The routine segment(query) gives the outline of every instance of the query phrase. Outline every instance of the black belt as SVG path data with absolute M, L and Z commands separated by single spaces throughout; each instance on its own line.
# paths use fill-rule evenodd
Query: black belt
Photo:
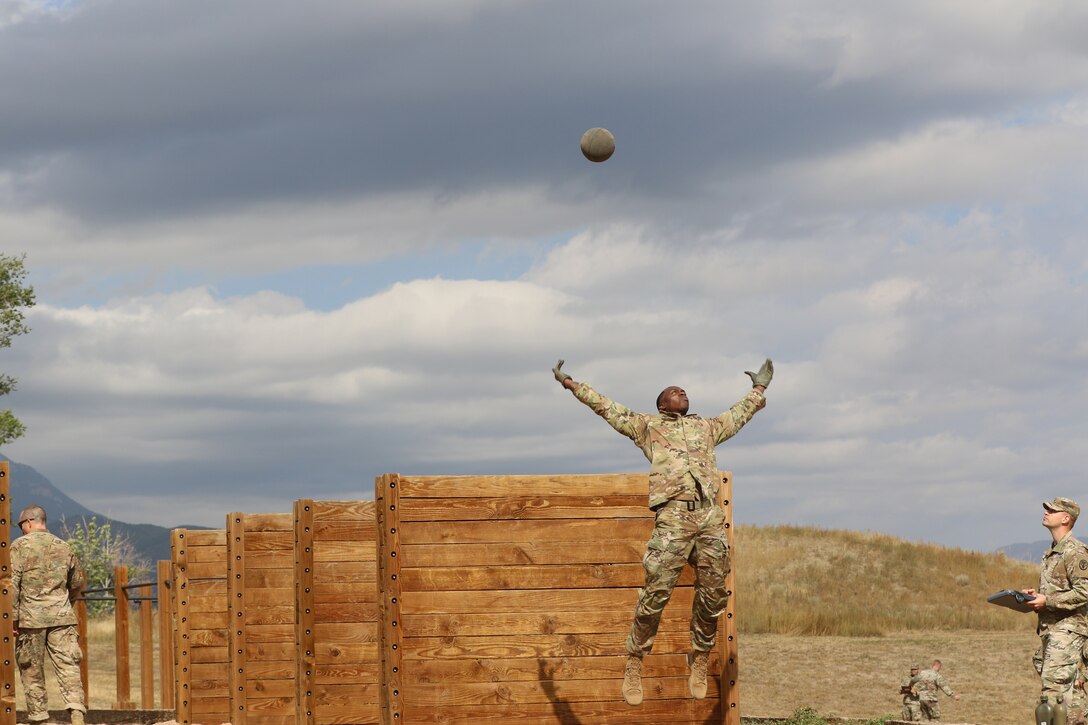
M 685 508 L 689 511 L 693 511 L 704 508 L 708 508 L 715 503 L 709 499 L 703 499 L 699 501 L 669 500 L 654 507 L 654 512 L 659 511 L 667 507 L 676 508 Z

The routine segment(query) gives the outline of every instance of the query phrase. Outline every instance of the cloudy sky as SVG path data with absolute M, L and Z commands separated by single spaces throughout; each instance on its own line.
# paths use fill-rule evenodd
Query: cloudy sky
M 652 411 L 657 391 L 672 383 L 688 389 L 693 411 L 715 416 L 746 393 L 749 371 L 771 356 L 777 369 L 766 410 L 718 451 L 720 465 L 735 472 L 737 521 L 861 529 L 976 549 L 1044 538 L 1039 501 L 1058 494 L 1088 502 L 1088 299 L 1088 6 L 1079 0 L 855 1 L 405 0 L 195 3 L 181 0 L 0 0 L 0 252 L 25 256 L 39 304 L 27 315 L 33 330 L 0 355 L 0 369 L 19 378 L 19 390 L 5 400 L 30 430 L 2 452 L 35 467 L 89 508 L 132 522 L 221 526 L 226 511 L 288 511 L 294 498 L 371 498 L 376 474 L 644 472 L 642 454 L 557 386 L 549 370 L 560 356 L 575 378 L 636 409 Z M 593 125 L 611 128 L 619 144 L 611 161 L 594 165 L 579 155 L 578 140 Z

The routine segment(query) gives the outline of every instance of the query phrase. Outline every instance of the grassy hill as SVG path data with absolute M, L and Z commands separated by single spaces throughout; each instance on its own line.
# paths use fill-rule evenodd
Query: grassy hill
M 1007 557 L 1001 553 L 984 553 L 907 541 L 883 534 L 789 526 L 737 527 L 733 560 L 737 575 L 737 616 L 740 633 L 805 635 L 877 636 L 893 632 L 920 631 L 1033 631 L 1036 618 L 986 603 L 986 597 L 1000 589 L 1036 586 L 1038 579 L 1038 565 Z

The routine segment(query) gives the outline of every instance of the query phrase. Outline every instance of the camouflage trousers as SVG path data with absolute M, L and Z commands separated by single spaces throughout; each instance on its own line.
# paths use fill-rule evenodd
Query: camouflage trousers
M 940 721 L 940 705 L 938 699 L 921 699 L 919 702 L 919 714 L 918 721 Z
M 15 642 L 15 654 L 27 703 L 28 719 L 32 722 L 43 722 L 49 719 L 46 692 L 44 662 L 47 653 L 55 673 L 65 709 L 73 709 L 86 712 L 84 694 L 79 667 L 82 657 L 75 624 L 48 628 L 21 628 Z
M 904 699 L 902 720 L 910 722 L 918 722 L 922 721 L 922 714 L 919 700 L 915 698 Z
M 1086 725 L 1085 710 L 1086 705 L 1084 689 L 1074 687 L 1083 650 L 1088 644 L 1088 637 L 1082 634 L 1058 630 L 1050 630 L 1040 635 L 1040 646 L 1033 657 L 1033 664 L 1041 679 L 1042 693 L 1049 695 L 1050 702 L 1056 702 L 1056 695 L 1062 695 L 1068 711 L 1068 721 L 1070 725 Z
M 668 505 L 658 510 L 654 530 L 648 542 L 643 561 L 646 577 L 646 584 L 640 591 L 631 630 L 626 642 L 626 648 L 629 653 L 642 657 L 651 651 L 662 615 L 685 564 L 690 563 L 695 571 L 695 588 L 690 627 L 691 646 L 693 651 L 709 651 L 715 643 L 718 620 L 725 608 L 727 600 L 725 578 L 730 570 L 729 552 L 724 529 L 724 511 L 717 505 L 689 511 L 684 506 Z

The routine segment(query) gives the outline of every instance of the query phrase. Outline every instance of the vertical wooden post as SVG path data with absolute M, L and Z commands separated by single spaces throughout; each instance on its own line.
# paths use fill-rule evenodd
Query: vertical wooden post
M 84 702 L 89 704 L 90 700 L 89 679 L 87 625 L 87 604 L 85 599 L 79 599 L 75 602 L 74 607 L 77 619 L 77 633 L 82 656 L 80 664 L 80 675 L 84 693 Z
M 245 596 L 245 542 L 244 513 L 234 512 L 227 515 L 226 523 L 227 530 L 228 574 L 227 580 L 228 596 L 229 657 L 230 665 L 228 682 L 230 722 L 235 725 L 245 723 L 247 715 L 246 660 L 246 629 L 244 616 Z
M 400 604 L 401 598 L 400 593 L 399 492 L 400 477 L 396 474 L 384 474 L 376 479 L 375 497 L 379 530 L 379 557 L 378 561 L 379 613 L 381 619 L 380 638 L 380 651 L 382 685 L 379 689 L 383 723 L 397 725 L 402 722 L 402 703 L 400 698 L 403 662 L 401 649 Z
M 187 568 L 187 546 L 185 529 L 174 529 L 171 533 L 172 565 L 173 581 L 172 592 L 174 599 L 175 625 L 175 699 L 176 721 L 182 725 L 191 725 L 192 719 L 191 684 L 191 664 L 190 615 Z
M 131 700 L 130 685 L 129 628 L 129 606 L 127 586 L 128 582 L 127 567 L 117 565 L 114 569 L 116 678 L 116 700 L 113 709 L 134 709 L 134 704 Z
M 141 708 L 146 709 L 154 709 L 154 650 L 152 601 L 148 599 L 142 599 L 139 604 L 140 647 L 141 686 Z M 149 584 L 136 590 L 141 597 L 152 597 L 155 593 L 155 585 Z
M 16 725 L 14 640 L 13 631 L 14 612 L 13 605 L 12 576 L 9 543 L 11 528 L 10 473 L 10 462 L 0 460 L 0 725 Z
M 315 676 L 314 595 L 313 588 L 314 578 L 313 525 L 314 519 L 313 500 L 296 500 L 294 504 L 296 606 L 296 641 L 298 653 L 296 657 L 297 669 L 296 675 L 297 693 L 296 723 L 300 725 L 312 725 L 316 722 L 315 711 Z
M 719 638 L 722 664 L 721 679 L 721 700 L 724 725 L 740 725 L 739 689 L 738 638 L 736 613 L 736 593 L 735 589 L 736 577 L 736 560 L 733 554 L 734 536 L 732 490 L 732 473 L 722 471 L 722 484 L 720 488 L 721 503 L 725 513 L 725 528 L 727 543 L 729 547 L 731 568 L 725 579 L 725 584 L 728 596 L 725 612 L 719 619 Z
M 171 576 L 171 561 L 161 559 L 157 564 L 157 592 L 159 644 L 160 694 L 160 709 L 171 709 L 175 707 L 174 699 L 173 609 L 172 604 L 172 593 L 170 588 Z

